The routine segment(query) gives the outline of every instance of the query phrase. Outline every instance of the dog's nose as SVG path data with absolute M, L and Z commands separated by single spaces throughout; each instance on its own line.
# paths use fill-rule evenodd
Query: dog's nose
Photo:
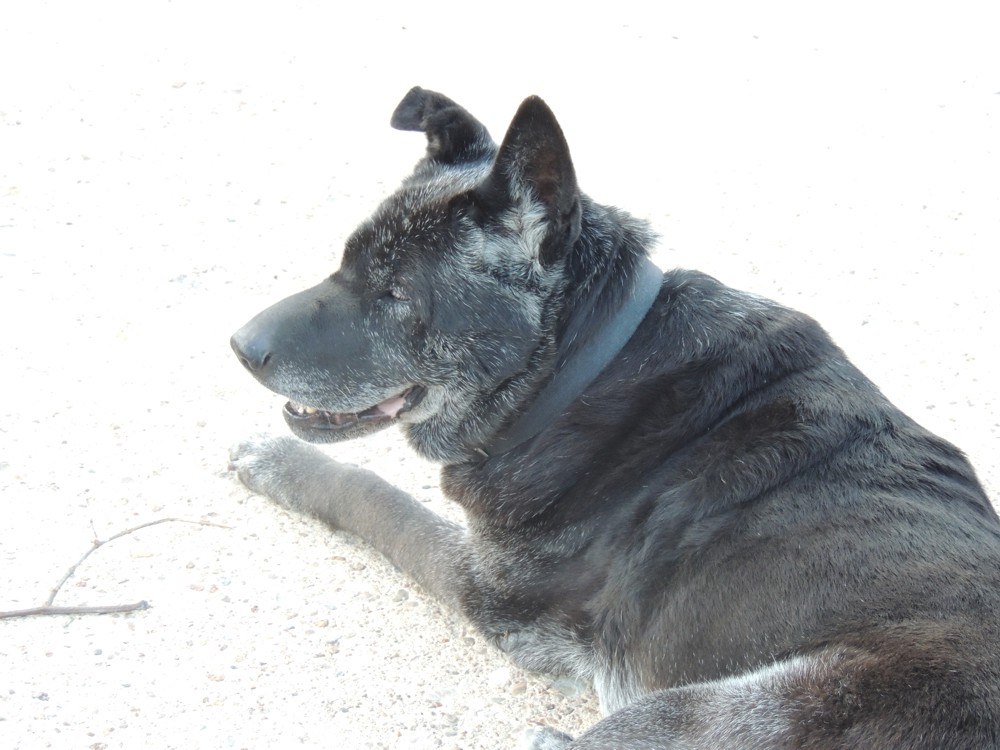
M 233 350 L 244 367 L 259 376 L 271 360 L 272 354 L 269 347 L 262 337 L 246 336 L 242 329 L 232 336 L 230 343 Z

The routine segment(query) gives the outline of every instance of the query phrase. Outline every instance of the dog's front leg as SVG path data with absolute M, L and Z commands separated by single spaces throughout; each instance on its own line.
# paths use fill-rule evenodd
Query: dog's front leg
M 427 509 L 416 500 L 370 471 L 337 462 L 313 447 L 291 436 L 251 439 L 231 449 L 230 464 L 246 487 L 290 509 L 315 516 L 333 527 L 354 533 L 370 543 L 400 569 L 442 602 L 461 610 L 459 598 L 466 569 L 463 540 L 464 530 Z

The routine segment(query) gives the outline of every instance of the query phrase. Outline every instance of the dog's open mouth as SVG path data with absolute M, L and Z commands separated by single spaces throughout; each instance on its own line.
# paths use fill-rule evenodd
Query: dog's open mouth
M 351 433 L 359 430 L 366 432 L 388 425 L 396 421 L 401 415 L 415 407 L 423 398 L 426 392 L 423 387 L 413 386 L 402 392 L 360 412 L 332 412 L 291 401 L 284 406 L 284 416 L 289 425 L 297 431 L 314 431 Z

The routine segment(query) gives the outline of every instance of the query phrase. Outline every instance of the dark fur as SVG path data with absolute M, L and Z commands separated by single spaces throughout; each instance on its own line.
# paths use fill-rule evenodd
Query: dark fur
M 1000 745 L 1000 522 L 963 454 L 894 408 L 809 317 L 686 270 L 665 273 L 659 296 L 637 332 L 569 410 L 529 441 L 490 456 L 491 444 L 528 406 L 562 361 L 621 305 L 631 277 L 652 240 L 644 225 L 618 210 L 597 205 L 578 191 L 565 139 L 547 107 L 538 99 L 525 100 L 499 149 L 472 115 L 440 95 L 414 88 L 393 115 L 393 126 L 427 133 L 429 151 L 400 189 L 348 240 L 341 269 L 324 283 L 266 310 L 233 337 L 237 354 L 264 385 L 323 411 L 308 415 L 288 406 L 285 416 L 296 433 L 309 440 L 345 439 L 399 422 L 418 451 L 443 462 L 443 491 L 467 511 L 468 529 L 449 524 L 371 473 L 337 463 L 291 437 L 246 442 L 234 450 L 233 463 L 247 486 L 364 537 L 439 598 L 457 608 L 522 666 L 591 679 L 609 716 L 575 741 L 553 729 L 534 730 L 529 748 L 992 748 Z M 331 415 L 364 411 L 364 420 Z

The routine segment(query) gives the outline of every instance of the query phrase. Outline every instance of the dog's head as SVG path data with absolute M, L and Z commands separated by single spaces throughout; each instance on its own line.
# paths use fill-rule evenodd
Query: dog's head
M 283 415 L 295 434 L 314 443 L 354 438 L 398 422 L 404 425 L 416 449 L 437 460 L 455 459 L 484 442 L 532 387 L 553 355 L 559 291 L 565 283 L 565 260 L 581 231 L 581 199 L 565 138 L 549 107 L 537 96 L 524 100 L 499 148 L 485 127 L 466 111 L 441 94 L 415 88 L 402 99 L 390 121 L 395 128 L 425 132 L 428 148 L 409 178 L 347 239 L 340 269 L 322 283 L 275 304 L 252 319 L 232 337 L 232 346 L 244 366 L 265 386 L 289 398 Z

